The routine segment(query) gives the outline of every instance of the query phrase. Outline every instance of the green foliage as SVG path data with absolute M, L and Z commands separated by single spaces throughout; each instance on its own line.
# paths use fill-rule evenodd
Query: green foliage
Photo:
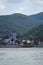
M 38 19 L 34 19 L 34 17 L 28 16 L 22 14 L 16 13 L 18 14 L 8 15 L 4 16 L 0 16 L 0 33 L 7 34 L 11 35 L 9 34 L 14 30 L 19 33 L 28 31 L 29 30 L 43 23 L 43 20 L 38 20 L 40 19 L 36 20 Z
M 0 41 L 0 45 L 6 45 L 8 44 L 2 41 Z
M 5 36 L 4 38 L 7 39 L 10 37 L 6 35 Z
M 28 47 L 27 42 L 28 41 L 25 41 L 23 46 L 26 47 Z
M 30 31 L 24 34 L 24 38 L 30 39 L 34 40 L 38 42 L 39 41 L 43 41 L 43 24 L 41 25 L 37 27 L 36 27 Z
M 5 35 L 4 34 L 0 34 L 0 38 L 4 39 L 5 37 Z

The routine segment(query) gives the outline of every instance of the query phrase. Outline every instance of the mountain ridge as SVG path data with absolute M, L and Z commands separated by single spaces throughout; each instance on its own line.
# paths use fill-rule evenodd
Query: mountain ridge
M 43 24 L 43 20 L 42 20 L 32 17 L 32 14 L 31 16 L 23 15 L 25 14 L 16 13 L 11 15 L 7 15 L 3 16 L 5 15 L 1 16 L 0 17 L 0 34 L 3 33 L 4 34 L 8 34 L 14 30 L 19 33 L 28 31 L 29 30 L 30 30 L 35 27 L 41 24 Z M 40 12 L 39 14 L 35 14 L 37 15 L 41 14 Z M 33 16 L 34 16 L 34 15 L 33 14 Z M 39 17 L 39 16 L 38 15 L 38 17 Z
M 38 20 L 43 20 L 43 12 L 41 12 L 36 14 L 29 16 Z

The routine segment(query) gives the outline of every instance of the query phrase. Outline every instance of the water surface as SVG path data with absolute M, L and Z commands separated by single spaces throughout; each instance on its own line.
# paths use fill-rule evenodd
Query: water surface
M 43 65 L 43 48 L 0 48 L 0 65 Z

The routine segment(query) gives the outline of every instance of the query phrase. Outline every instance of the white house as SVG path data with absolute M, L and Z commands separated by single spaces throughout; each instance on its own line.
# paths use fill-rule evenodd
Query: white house
M 13 36 L 7 39 L 5 39 L 5 42 L 8 44 L 15 44 L 16 39 L 17 40 L 16 36 L 17 36 L 15 31 L 13 31 L 12 35 Z

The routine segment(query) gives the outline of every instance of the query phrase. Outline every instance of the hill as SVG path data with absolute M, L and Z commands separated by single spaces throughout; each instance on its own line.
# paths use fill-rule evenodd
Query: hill
M 39 12 L 41 13 L 37 13 L 36 15 L 32 15 L 29 17 L 31 17 L 38 20 L 43 20 L 43 12 Z
M 0 35 L 1 33 L 5 34 L 9 34 L 14 30 L 19 33 L 28 31 L 37 26 L 41 24 L 43 24 L 43 20 L 41 19 L 39 19 L 41 18 L 37 19 L 39 16 L 39 14 L 43 15 L 41 13 L 35 15 L 29 16 L 23 15 L 25 14 L 16 13 L 11 15 L 6 15 L 0 16 Z M 36 16 L 37 18 L 33 18 Z M 42 19 L 43 16 L 42 17 L 40 16 Z
M 30 31 L 28 31 L 28 32 L 24 34 L 23 38 L 26 39 L 30 39 L 43 41 L 43 24 L 34 28 Z

